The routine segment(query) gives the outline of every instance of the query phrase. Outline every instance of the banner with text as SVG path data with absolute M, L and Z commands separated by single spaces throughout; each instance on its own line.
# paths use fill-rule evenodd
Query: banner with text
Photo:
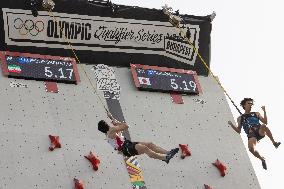
M 54 48 L 70 48 L 65 45 L 68 40 L 76 50 L 82 50 L 101 51 L 152 54 L 159 54 L 189 64 L 193 65 L 197 55 L 192 46 L 180 38 L 176 28 L 172 27 L 170 23 L 163 22 L 116 18 L 101 17 L 97 16 L 76 15 L 61 13 L 52 13 L 54 17 L 45 12 L 39 12 L 39 17 L 33 17 L 30 11 L 26 10 L 2 8 L 5 27 L 5 41 L 8 45 L 29 46 L 36 46 Z M 198 25 L 194 25 L 186 24 L 184 30 L 190 29 L 190 40 L 199 50 L 199 35 L 200 29 Z

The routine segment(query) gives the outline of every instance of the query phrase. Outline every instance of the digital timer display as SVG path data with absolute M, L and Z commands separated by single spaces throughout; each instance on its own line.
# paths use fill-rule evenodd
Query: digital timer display
M 41 80 L 61 82 L 68 83 L 75 83 L 79 80 L 79 76 L 76 64 L 74 59 L 70 58 L 57 57 L 38 55 L 33 55 L 25 53 L 2 53 L 1 60 L 2 58 L 2 62 L 5 62 L 6 70 L 8 77 L 22 78 L 27 79 Z
M 135 64 L 131 64 L 131 68 L 136 87 L 142 90 L 146 90 L 166 92 L 173 91 L 178 93 L 191 94 L 198 94 L 202 92 L 201 89 L 196 72 L 189 70 L 177 69 L 161 67 Z

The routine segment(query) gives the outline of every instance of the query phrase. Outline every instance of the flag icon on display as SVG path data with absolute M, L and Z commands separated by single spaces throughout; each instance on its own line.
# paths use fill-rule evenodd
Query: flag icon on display
M 21 69 L 20 66 L 16 65 L 8 65 L 8 71 L 14 73 L 21 73 Z
M 138 77 L 139 81 L 140 84 L 145 85 L 151 85 L 150 78 L 142 77 Z

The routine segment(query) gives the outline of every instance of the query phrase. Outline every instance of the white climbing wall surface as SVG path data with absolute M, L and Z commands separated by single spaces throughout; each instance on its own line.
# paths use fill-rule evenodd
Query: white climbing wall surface
M 113 150 L 106 141 L 104 135 L 97 130 L 97 123 L 102 119 L 107 119 L 105 111 L 92 86 L 79 66 L 81 81 L 78 85 L 58 83 L 59 93 L 53 93 L 46 92 L 44 82 L 29 80 L 7 78 L 0 73 L 0 189 L 63 189 L 74 188 L 74 178 L 83 180 L 86 189 L 131 189 L 132 185 L 123 157 Z M 167 164 L 163 161 L 151 159 L 145 155 L 139 156 L 135 161 L 139 162 L 143 173 L 145 184 L 144 188 L 153 189 L 203 189 L 205 183 L 215 189 L 261 189 L 258 181 L 240 136 L 235 133 L 227 124 L 228 120 L 234 120 L 225 97 L 221 89 L 211 77 L 198 77 L 203 93 L 199 95 L 190 96 L 190 95 L 183 96 L 183 104 L 173 103 L 169 93 L 138 91 L 134 84 L 130 69 L 126 68 L 113 68 L 120 91 L 115 90 L 119 97 L 119 104 L 125 120 L 130 126 L 128 133 L 132 141 L 149 141 L 168 149 L 176 147 L 180 144 L 188 144 L 192 154 L 184 159 L 180 158 L 180 152 Z M 89 161 L 84 158 L 91 151 L 97 155 L 101 162 L 98 171 L 94 171 Z M 49 151 L 50 142 L 48 135 L 60 136 L 61 148 L 57 148 L 53 151 Z M 213 164 L 218 159 L 227 166 L 227 173 L 224 178 L 217 169 Z M 96 78 L 91 66 L 83 65 L 92 83 L 96 85 Z M 106 95 L 101 91 L 96 91 L 106 105 Z

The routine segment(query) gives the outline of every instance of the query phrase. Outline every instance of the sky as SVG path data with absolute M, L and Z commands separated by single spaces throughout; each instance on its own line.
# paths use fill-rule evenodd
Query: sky
M 280 1 L 248 0 L 239 0 L 235 1 L 221 0 L 200 0 L 196 1 L 184 0 L 167 1 L 155 0 L 112 0 L 113 3 L 118 4 L 160 9 L 163 5 L 167 4 L 175 10 L 179 10 L 181 14 L 185 14 L 205 16 L 215 11 L 218 14 L 212 23 L 211 44 L 211 69 L 214 74 L 218 76 L 223 86 L 237 105 L 245 97 L 251 97 L 256 101 L 252 111 L 258 111 L 263 114 L 261 106 L 265 104 L 268 118 L 268 126 L 272 132 L 276 141 L 281 141 L 282 145 L 276 150 L 267 136 L 257 145 L 257 149 L 266 159 L 268 170 L 266 171 L 261 167 L 261 162 L 248 152 L 250 158 L 262 189 L 281 188 L 282 184 L 284 164 L 283 158 L 284 152 L 284 126 L 282 120 L 283 95 L 284 81 L 282 73 L 284 69 L 283 60 L 282 61 L 284 38 L 283 3 Z M 241 135 L 247 150 L 247 138 L 243 131 Z M 239 115 L 235 108 L 231 105 L 231 110 L 235 118 Z M 225 122 L 223 126 L 227 126 Z

